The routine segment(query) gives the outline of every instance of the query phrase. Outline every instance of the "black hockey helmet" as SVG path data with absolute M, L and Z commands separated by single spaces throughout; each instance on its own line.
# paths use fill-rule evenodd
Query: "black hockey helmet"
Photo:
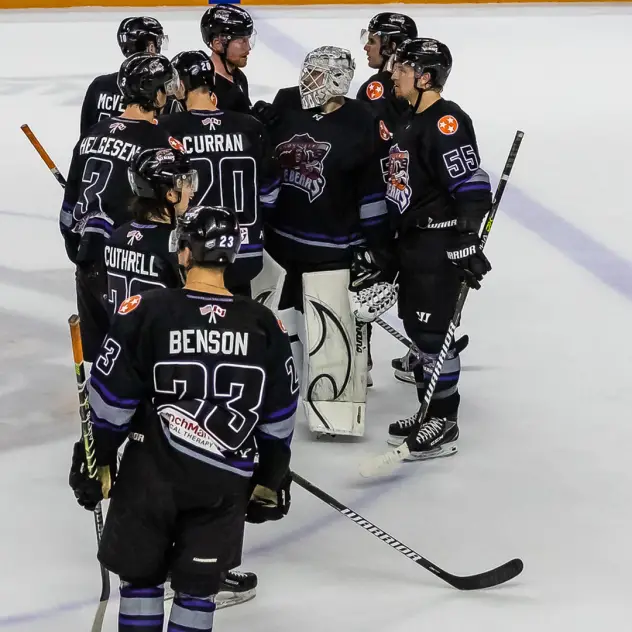
M 215 72 L 214 65 L 206 52 L 198 50 L 181 52 L 173 58 L 172 63 L 178 74 L 187 92 L 206 85 L 212 93 L 215 86 Z
M 256 34 L 252 18 L 246 10 L 237 5 L 220 3 L 209 8 L 202 17 L 201 22 L 201 31 L 203 40 L 208 47 L 211 47 L 212 40 L 219 36 L 224 40 L 225 47 L 231 39 L 245 37 L 253 38 Z M 251 47 L 254 43 L 251 38 Z
M 156 49 L 156 53 L 161 53 L 162 47 L 167 45 L 168 39 L 160 22 L 152 17 L 146 17 L 130 17 L 123 20 L 120 25 L 117 32 L 117 40 L 123 54 L 127 57 L 138 52 L 146 52 L 149 43 L 153 42 Z
M 420 76 L 427 72 L 431 74 L 433 88 L 443 88 L 452 68 L 452 57 L 448 47 L 437 40 L 428 38 L 407 39 L 398 47 L 392 62 L 408 65 L 414 69 L 416 76 Z
M 175 95 L 178 89 L 179 81 L 178 73 L 167 58 L 161 55 L 140 52 L 133 54 L 124 61 L 119 70 L 117 81 L 119 89 L 123 96 L 123 105 L 137 104 L 149 109 L 156 109 L 155 101 L 158 91 L 162 90 L 168 95 Z
M 392 44 L 398 45 L 407 39 L 413 39 L 417 37 L 417 28 L 413 19 L 406 15 L 393 12 L 384 12 L 376 15 L 370 20 L 367 28 L 361 30 L 361 38 L 364 44 L 370 34 L 377 35 L 380 39 L 381 43 L 380 54 L 387 57 L 393 53 Z
M 133 193 L 139 197 L 164 201 L 167 193 L 171 189 L 180 192 L 186 184 L 190 185 L 193 191 L 197 191 L 198 181 L 198 174 L 188 157 L 180 151 L 172 148 L 152 148 L 143 150 L 135 154 L 128 168 L 128 179 Z
M 241 233 L 236 212 L 228 207 L 216 206 L 196 206 L 189 209 L 178 219 L 176 231 L 178 247 L 178 252 L 187 247 L 191 250 L 193 262 L 200 264 L 215 264 L 223 266 L 233 263 L 241 245 Z

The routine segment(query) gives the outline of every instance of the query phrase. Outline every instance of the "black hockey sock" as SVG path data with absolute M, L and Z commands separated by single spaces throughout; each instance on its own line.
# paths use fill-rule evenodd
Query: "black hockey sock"
M 145 632 L 162 632 L 164 619 L 164 587 L 160 586 L 148 588 L 136 588 L 131 584 L 123 583 L 120 590 L 119 627 L 119 632 L 137 632 L 141 630 Z
M 213 628 L 213 624 L 214 614 L 216 607 L 214 600 L 214 596 L 205 598 L 195 597 L 180 593 L 176 593 L 167 629 L 167 632 L 182 632 L 192 630 L 199 632 L 211 632 Z

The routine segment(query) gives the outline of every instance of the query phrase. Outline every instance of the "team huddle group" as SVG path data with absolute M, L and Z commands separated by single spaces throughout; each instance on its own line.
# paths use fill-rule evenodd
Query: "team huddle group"
M 234 570 L 240 565 L 245 522 L 257 523 L 284 518 L 290 508 L 290 448 L 299 396 L 312 433 L 363 436 L 371 365 L 371 323 L 395 304 L 413 345 L 405 357 L 392 360 L 397 378 L 414 384 L 421 403 L 444 340 L 462 282 L 476 289 L 491 266 L 479 247 L 480 225 L 492 206 L 489 177 L 481 167 L 471 118 L 456 104 L 441 97 L 453 63 L 447 45 L 419 35 L 411 17 L 392 12 L 375 15 L 361 34 L 372 74 L 353 99 L 347 96 L 356 66 L 348 49 L 322 45 L 305 55 L 297 86 L 280 89 L 272 103 L 250 101 L 245 68 L 257 34 L 251 16 L 240 6 L 219 4 L 205 11 L 200 24 L 206 50 L 184 51 L 170 60 L 162 54 L 168 39 L 161 24 L 151 17 L 127 17 L 118 28 L 118 42 L 125 58 L 118 72 L 96 78 L 87 90 L 81 114 L 81 136 L 73 152 L 59 223 L 68 256 L 76 266 L 76 287 L 84 357 L 90 369 L 88 392 L 98 478 L 89 477 L 84 441 L 75 443 L 69 482 L 80 505 L 92 511 L 103 498 L 111 499 L 98 554 L 100 562 L 122 580 L 118 630 L 163 630 L 165 581 L 174 592 L 168 631 L 211 631 L 216 608 L 253 598 L 257 576 Z M 389 444 L 408 444 L 411 459 L 422 460 L 456 453 L 461 340 L 451 347 L 424 420 L 415 414 L 389 425 Z

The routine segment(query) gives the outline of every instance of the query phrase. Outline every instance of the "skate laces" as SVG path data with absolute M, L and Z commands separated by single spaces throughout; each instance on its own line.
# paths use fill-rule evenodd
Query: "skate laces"
M 397 421 L 397 423 L 398 427 L 403 429 L 412 427 L 415 423 L 417 419 L 418 413 L 419 412 L 417 412 L 405 419 Z
M 235 577 L 243 579 L 247 578 L 247 574 L 243 572 L 230 570 L 228 573 L 228 577 Z
M 444 428 L 445 419 L 441 418 L 432 418 L 422 424 L 417 434 L 417 443 L 424 443 L 434 439 L 442 433 Z

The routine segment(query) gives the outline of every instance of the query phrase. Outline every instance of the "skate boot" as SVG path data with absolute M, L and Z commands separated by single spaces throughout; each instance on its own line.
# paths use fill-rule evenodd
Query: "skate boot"
M 220 590 L 216 597 L 216 605 L 217 609 L 229 607 L 235 605 L 251 600 L 256 596 L 257 578 L 256 574 L 251 572 L 243 572 L 232 570 L 225 575 L 220 584 Z
M 456 441 L 459 435 L 457 419 L 457 412 L 445 417 L 427 417 L 417 433 L 417 440 L 411 453 L 411 458 L 406 460 L 419 460 L 451 455 L 457 451 Z M 407 438 L 414 428 L 418 412 L 409 417 L 398 421 L 389 426 L 389 436 L 387 443 L 393 446 L 400 446 Z
M 220 584 L 220 588 L 215 600 L 216 605 L 216 609 L 226 608 L 235 605 L 251 600 L 256 596 L 257 577 L 256 574 L 248 572 L 247 573 L 231 570 L 223 578 Z M 167 601 L 174 599 L 174 591 L 171 589 L 169 577 L 165 586 L 164 600 Z
M 392 366 L 394 370 L 394 374 L 395 378 L 402 382 L 415 384 L 415 378 L 413 372 L 413 368 L 419 363 L 420 359 L 419 351 L 415 345 L 413 345 L 405 356 L 398 358 L 392 360 Z

